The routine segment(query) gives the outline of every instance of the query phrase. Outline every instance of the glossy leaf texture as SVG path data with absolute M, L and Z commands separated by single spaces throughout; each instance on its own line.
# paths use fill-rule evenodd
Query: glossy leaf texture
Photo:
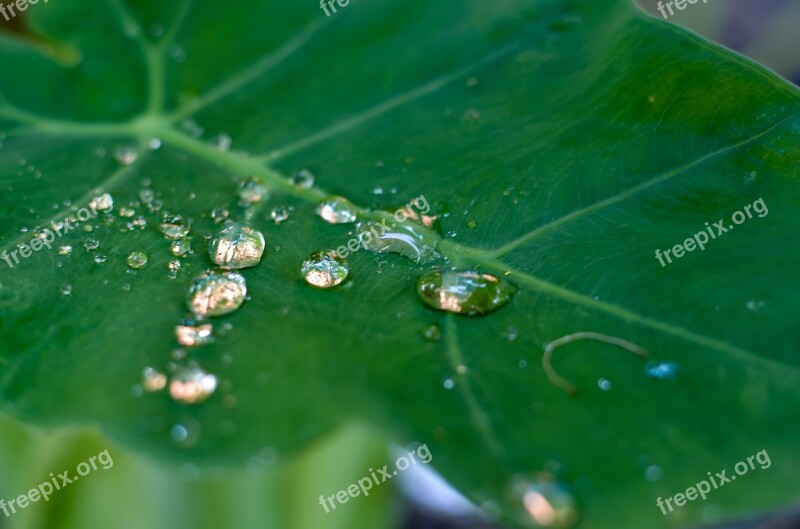
M 3 251 L 12 252 L 42 228 L 75 214 L 104 192 L 113 195 L 114 211 L 97 215 L 12 268 L 0 261 L 0 393 L 5 411 L 36 424 L 95 424 L 124 442 L 169 459 L 239 464 L 268 447 L 284 458 L 348 423 L 367 422 L 384 429 L 400 443 L 427 443 L 437 470 L 473 500 L 522 527 L 532 522 L 509 489 L 513 480 L 547 470 L 570 489 L 580 508 L 582 528 L 675 526 L 789 503 L 800 487 L 798 447 L 798 251 L 792 241 L 798 227 L 800 104 L 797 89 L 755 64 L 663 22 L 647 18 L 626 1 L 354 1 L 328 18 L 315 2 L 77 1 L 30 5 L 25 35 L 0 37 L 0 131 L 0 210 Z M 398 254 L 352 253 L 346 283 L 327 291 L 306 285 L 299 268 L 309 254 L 348 244 L 354 226 L 327 224 L 315 214 L 316 203 L 330 195 L 346 197 L 367 217 L 423 196 L 440 222 L 439 260 L 419 264 Z M 243 270 L 249 298 L 238 311 L 215 320 L 216 342 L 180 356 L 173 327 L 186 315 L 185 297 L 194 277 L 211 268 L 207 250 L 217 207 L 265 234 L 267 250 L 260 266 Z M 451 266 L 501 277 L 518 289 L 507 306 L 481 317 L 448 314 L 427 308 L 416 296 L 416 280 L 431 269 Z M 190 407 L 174 402 L 167 393 L 137 394 L 143 367 L 168 368 L 192 359 L 219 378 L 219 387 L 208 401 Z M 655 499 L 669 497 L 765 449 L 773 462 L 665 516 Z M 565 344 L 552 353 L 553 370 L 580 390 L 574 399 L 550 381 L 541 363 L 547 342 L 585 331 L 623 339 L 649 351 L 648 361 L 596 339 Z M 655 256 L 704 230 L 761 199 L 767 209 L 663 267 Z M 165 211 L 190 220 L 193 253 L 177 259 L 158 227 Z M 270 192 L 249 211 L 239 205 L 239 182 L 248 176 L 261 179 Z M 674 380 L 655 380 L 645 375 L 649 360 L 679 365 Z M 190 424 L 197 433 L 190 445 L 173 441 L 175 424 Z M 295 187 L 289 178 L 304 168 L 316 176 L 313 188 Z M 134 250 L 148 254 L 148 264 L 132 273 L 125 261 Z M 141 202 L 143 189 L 164 203 L 151 211 Z M 275 224 L 271 212 L 287 207 L 288 220 Z M 442 331 L 438 341 L 422 337 L 431 324 Z M 145 229 L 125 227 L 141 214 Z M 181 267 L 170 279 L 169 262 L 178 259 Z M 297 498 L 317 510 L 317 497 Z M 434 228 L 419 228 L 435 242 Z

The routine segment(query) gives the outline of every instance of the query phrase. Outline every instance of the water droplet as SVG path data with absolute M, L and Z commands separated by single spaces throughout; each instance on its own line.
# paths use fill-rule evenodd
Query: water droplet
M 280 224 L 288 220 L 290 214 L 288 209 L 285 207 L 277 207 L 272 210 L 271 214 L 271 218 L 272 218 L 275 224 Z
M 438 310 L 470 315 L 483 315 L 504 306 L 510 299 L 516 289 L 501 278 L 472 271 L 457 271 L 448 270 L 431 272 L 420 277 L 417 283 L 417 293 L 425 304 Z
M 94 262 L 98 264 L 102 264 L 106 262 L 107 260 L 107 256 L 103 254 L 96 254 L 94 257 Z
M 99 240 L 89 237 L 84 243 L 84 247 L 85 247 L 87 251 L 91 251 L 95 250 L 99 248 L 100 244 Z
M 191 242 L 186 238 L 183 238 L 175 240 L 171 243 L 171 253 L 175 256 L 181 257 L 185 255 L 191 251 Z
M 225 269 L 241 269 L 256 266 L 261 260 L 265 247 L 265 240 L 262 233 L 242 223 L 237 222 L 228 224 L 213 237 L 209 249 L 209 255 L 213 263 Z
M 349 269 L 347 262 L 333 251 L 328 250 L 317 252 L 312 254 L 302 263 L 301 272 L 307 283 L 313 286 L 321 288 L 329 288 L 334 287 L 342 283 L 348 275 Z
M 117 146 L 114 151 L 114 157 L 117 162 L 123 165 L 129 165 L 133 163 L 137 160 L 138 155 L 138 151 L 136 147 L 130 146 Z
M 649 362 L 645 368 L 646 375 L 650 378 L 658 380 L 671 380 L 675 378 L 679 369 L 679 365 L 676 363 L 662 362 Z
M 165 388 L 167 380 L 166 375 L 151 367 L 145 367 L 142 373 L 142 386 L 146 392 L 156 392 Z
M 645 472 L 645 477 L 648 481 L 652 482 L 656 482 L 660 480 L 662 475 L 662 469 L 655 465 L 650 465 Z
M 422 227 L 414 222 L 393 223 L 387 224 L 391 219 L 383 218 L 380 223 L 364 222 L 359 222 L 356 226 L 358 240 L 365 249 L 378 253 L 397 253 L 418 263 L 427 262 L 439 257 L 435 249 L 441 239 L 439 235 Z
M 510 326 L 501 334 L 506 340 L 511 341 L 516 341 L 519 336 L 519 332 L 517 328 Z
M 229 216 L 229 210 L 225 208 L 215 208 L 211 213 L 211 218 L 216 224 L 220 224 L 227 220 Z
M 134 251 L 128 256 L 127 260 L 127 264 L 130 268 L 135 269 L 140 269 L 146 266 L 148 262 L 148 256 L 144 252 L 138 251 Z
M 438 342 L 441 338 L 441 330 L 436 324 L 432 324 L 422 329 L 421 333 L 425 340 L 432 342 Z
M 470 124 L 475 124 L 480 122 L 481 116 L 480 112 L 474 108 L 469 108 L 463 113 L 462 118 L 465 123 Z
M 63 255 L 66 256 L 71 255 L 72 251 L 72 246 L 68 245 L 62 245 L 64 246 L 60 246 L 58 251 L 59 255 Z
M 158 23 L 152 23 L 149 27 L 148 29 L 150 34 L 154 37 L 159 37 L 163 35 L 164 33 L 164 27 L 162 24 Z
M 232 144 L 232 140 L 230 136 L 224 133 L 222 133 L 215 136 L 211 139 L 211 143 L 213 147 L 220 151 L 224 152 L 229 150 Z
M 183 404 L 195 404 L 200 403 L 206 400 L 216 391 L 218 383 L 217 377 L 196 366 L 190 367 L 179 367 L 172 376 L 169 389 L 171 398 Z
M 519 479 L 513 483 L 511 493 L 514 499 L 521 502 L 525 513 L 525 525 L 530 525 L 531 521 L 536 527 L 563 529 L 570 528 L 578 522 L 579 513 L 574 496 L 568 488 L 549 473 L 542 473 L 537 475 L 530 481 Z
M 193 320 L 186 320 L 177 325 L 175 329 L 177 341 L 181 346 L 192 347 L 205 345 L 213 342 L 213 327 L 210 323 L 200 324 Z
M 142 216 L 138 216 L 132 220 L 134 221 L 127 223 L 127 228 L 130 230 L 138 229 L 139 230 L 144 230 L 147 225 L 146 219 Z
M 474 230 L 478 225 L 477 221 L 471 220 L 467 223 L 467 228 L 471 230 Z
M 315 180 L 315 176 L 307 169 L 301 169 L 293 174 L 290 181 L 296 188 L 301 189 L 308 189 L 314 186 Z
M 162 141 L 158 138 L 151 138 L 148 142 L 148 147 L 152 150 L 156 150 L 160 149 L 162 145 Z
M 348 200 L 342 197 L 335 196 L 324 199 L 318 206 L 316 210 L 317 214 L 325 221 L 332 224 L 337 224 L 352 223 L 356 221 L 358 209 Z
M 180 128 L 194 138 L 198 138 L 203 135 L 204 129 L 200 126 L 192 119 L 185 119 L 180 124 Z
M 113 197 L 109 193 L 105 193 L 94 198 L 90 203 L 90 207 L 95 210 L 105 213 L 110 213 L 113 209 L 114 204 Z
M 452 379 L 448 378 L 443 381 L 443 387 L 448 390 L 453 389 L 455 385 L 455 383 Z
M 167 51 L 169 55 L 175 62 L 179 63 L 183 63 L 186 58 L 186 54 L 184 49 L 179 45 L 173 43 L 168 46 Z
M 118 213 L 120 217 L 125 218 L 130 218 L 134 216 L 136 212 L 134 208 L 128 207 L 124 207 L 124 206 L 120 208 Z
M 259 203 L 266 199 L 268 193 L 268 189 L 263 180 L 257 177 L 251 176 L 240 180 L 238 193 L 240 198 L 240 205 L 247 207 L 255 203 Z
M 766 306 L 766 302 L 762 300 L 761 301 L 751 300 L 746 303 L 746 307 L 749 311 L 753 312 L 757 312 L 761 310 Z
M 182 423 L 176 424 L 170 429 L 170 437 L 177 445 L 183 448 L 190 448 L 196 445 L 201 436 L 201 429 L 198 423 L 194 421 L 187 421 Z
M 62 285 L 60 290 L 62 295 L 67 296 L 71 295 L 73 289 L 72 285 L 68 284 L 63 284 L 65 285 Z
M 187 220 L 179 215 L 165 214 L 160 225 L 160 229 L 166 238 L 171 239 L 178 239 L 186 237 L 190 231 L 190 226 Z
M 198 277 L 188 292 L 187 301 L 190 310 L 199 317 L 220 316 L 233 312 L 241 306 L 247 293 L 245 278 L 236 272 L 226 272 L 222 273 L 210 272 Z
M 609 391 L 612 387 L 612 383 L 609 380 L 602 378 L 598 380 L 598 386 L 601 390 L 605 391 Z

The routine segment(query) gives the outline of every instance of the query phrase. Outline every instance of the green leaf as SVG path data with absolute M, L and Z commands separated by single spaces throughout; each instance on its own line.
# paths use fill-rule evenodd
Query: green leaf
M 646 18 L 625 1 L 355 1 L 328 19 L 316 3 L 268 1 L 226 9 L 218 3 L 89 1 L 33 4 L 26 13 L 30 34 L 0 37 L 0 61 L 15 73 L 0 77 L 0 182 L 1 248 L 9 253 L 32 238 L 35 229 L 76 214 L 100 193 L 111 193 L 116 207 L 55 241 L 74 248 L 68 257 L 44 248 L 10 269 L 0 261 L 0 393 L 6 411 L 36 424 L 96 424 L 115 437 L 150 453 L 197 463 L 242 463 L 267 446 L 285 458 L 330 431 L 352 422 L 371 422 L 402 443 L 427 443 L 436 469 L 479 504 L 493 505 L 520 527 L 528 523 L 520 500 L 507 493 L 513 478 L 547 470 L 574 491 L 585 527 L 669 527 L 788 503 L 798 487 L 797 366 L 798 250 L 788 243 L 797 227 L 800 121 L 798 91 L 764 69 L 663 22 Z M 241 220 L 236 185 L 245 176 L 261 177 L 270 190 L 269 200 L 254 211 L 249 224 L 265 233 L 268 249 L 260 266 L 243 271 L 251 298 L 235 313 L 215 320 L 217 340 L 188 355 L 221 380 L 220 388 L 206 403 L 184 407 L 164 393 L 133 395 L 145 366 L 167 369 L 176 348 L 174 327 L 186 313 L 185 296 L 193 278 L 209 268 L 207 235 L 218 229 L 209 212 L 223 206 Z M 329 194 L 347 197 L 365 217 L 423 196 L 441 220 L 440 260 L 422 265 L 394 254 L 353 253 L 347 284 L 323 292 L 305 284 L 299 265 L 312 252 L 340 247 L 352 237 L 347 225 L 328 225 L 314 214 L 315 204 Z M 506 307 L 479 319 L 426 309 L 415 293 L 416 279 L 431 268 L 451 265 L 501 276 L 520 289 Z M 546 343 L 580 332 L 600 333 L 644 347 L 654 360 L 679 364 L 676 380 L 656 382 L 645 376 L 646 361 L 607 343 L 583 341 L 556 349 L 553 370 L 581 392 L 571 399 L 541 366 Z M 765 449 L 773 462 L 664 516 L 655 500 L 671 496 Z M 653 253 L 678 244 L 761 199 L 768 210 L 662 268 Z M 193 251 L 169 279 L 170 247 L 157 228 L 163 210 L 191 218 Z M 129 220 L 118 215 L 148 184 L 164 204 L 158 213 L 134 204 L 147 229 L 120 232 Z M 190 424 L 200 432 L 191 448 L 174 442 L 169 432 L 175 424 Z M 305 167 L 316 175 L 316 187 L 297 190 L 287 177 Z M 133 250 L 148 253 L 149 265 L 131 274 L 125 260 Z M 121 166 L 112 154 L 121 147 L 137 148 L 136 162 Z M 276 207 L 293 208 L 288 221 L 277 226 L 268 215 Z M 441 342 L 426 342 L 421 331 L 434 323 L 442 330 Z M 215 149 L 212 139 L 222 133 L 233 139 L 232 150 Z M 294 499 L 318 510 L 314 490 Z M 101 242 L 98 250 L 83 249 L 89 236 Z M 612 382 L 610 391 L 597 387 L 600 377 Z

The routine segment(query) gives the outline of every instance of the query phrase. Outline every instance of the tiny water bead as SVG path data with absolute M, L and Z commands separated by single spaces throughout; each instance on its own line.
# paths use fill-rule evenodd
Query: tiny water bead
M 673 380 L 677 375 L 680 366 L 676 363 L 664 362 L 651 362 L 646 365 L 645 370 L 647 377 L 657 380 Z
M 128 256 L 127 261 L 127 265 L 132 269 L 140 269 L 146 266 L 148 262 L 148 256 L 144 252 L 138 251 L 134 251 Z
M 529 480 L 525 479 L 517 479 L 511 486 L 512 499 L 516 502 L 521 502 L 525 519 L 521 520 L 524 524 L 529 526 L 558 529 L 568 529 L 576 525 L 579 519 L 579 512 L 574 496 L 567 486 L 548 473 L 539 473 Z
M 229 150 L 232 144 L 232 140 L 230 136 L 224 133 L 220 133 L 211 139 L 211 143 L 216 149 L 220 151 L 225 152 Z
M 244 207 L 248 207 L 253 204 L 262 202 L 268 198 L 268 189 L 263 180 L 257 177 L 251 176 L 240 180 L 238 194 L 240 198 L 240 204 Z
M 172 376 L 169 389 L 171 398 L 183 404 L 197 404 L 206 400 L 216 391 L 218 384 L 217 377 L 196 366 L 178 368 Z
M 191 242 L 186 238 L 183 238 L 175 240 L 171 243 L 171 251 L 172 255 L 179 257 L 184 256 L 191 251 Z
M 64 284 L 63 286 L 62 284 L 60 291 L 63 296 L 67 296 L 71 295 L 73 289 L 72 285 L 68 284 Z
M 314 186 L 315 180 L 315 176 L 307 169 L 301 169 L 293 174 L 290 180 L 291 184 L 300 189 L 309 189 Z
M 441 330 L 436 324 L 432 324 L 423 328 L 421 332 L 422 335 L 425 340 L 431 342 L 438 342 L 441 338 Z
M 435 309 L 460 314 L 471 315 L 483 315 L 498 309 L 508 303 L 516 289 L 503 279 L 487 274 L 483 274 L 473 271 L 443 270 L 436 270 L 423 275 L 417 282 L 417 292 L 422 301 L 427 305 Z
M 64 245 L 59 247 L 58 254 L 64 256 L 66 256 L 71 255 L 72 251 L 72 246 L 68 245 Z
M 334 196 L 325 199 L 318 205 L 316 212 L 322 219 L 331 224 L 339 224 L 352 223 L 356 221 L 358 209 L 348 200 L 342 197 Z
M 213 342 L 213 326 L 209 323 L 200 323 L 193 320 L 185 320 L 176 326 L 175 330 L 178 343 L 183 346 L 188 347 L 202 346 Z
M 192 313 L 199 317 L 219 316 L 231 313 L 238 309 L 244 301 L 247 293 L 245 278 L 237 272 L 227 272 L 221 273 L 209 272 L 197 278 L 189 291 L 187 298 L 187 304 Z
M 142 373 L 142 386 L 146 392 L 156 392 L 166 388 L 167 376 L 152 367 L 145 367 Z
M 114 151 L 114 157 L 116 161 L 122 165 L 129 165 L 133 163 L 137 160 L 138 156 L 138 150 L 133 146 L 124 145 L 116 147 Z
M 289 209 L 285 207 L 275 207 L 271 213 L 271 217 L 275 224 L 280 224 L 284 222 L 289 218 L 290 214 Z
M 424 228 L 415 222 L 396 223 L 389 218 L 383 218 L 379 223 L 367 222 L 359 222 L 356 226 L 357 237 L 360 243 L 365 249 L 377 253 L 397 253 L 418 263 L 427 262 L 439 257 L 435 249 L 442 237 L 437 234 Z
M 163 217 L 160 226 L 160 230 L 166 238 L 171 240 L 185 238 L 190 232 L 190 223 L 180 215 L 175 215 L 167 213 Z
M 93 210 L 105 213 L 110 213 L 113 209 L 114 203 L 112 195 L 105 193 L 96 197 L 90 202 L 90 206 Z
M 342 283 L 348 277 L 349 269 L 347 262 L 332 250 L 326 250 L 311 254 L 301 265 L 301 272 L 306 282 L 313 286 L 320 288 L 332 288 Z
M 100 241 L 94 238 L 89 237 L 84 243 L 84 246 L 87 251 L 92 251 L 98 249 L 100 246 Z
M 241 269 L 255 266 L 261 261 L 265 247 L 265 240 L 263 234 L 243 223 L 235 222 L 227 225 L 214 236 L 209 247 L 209 255 L 212 261 L 223 269 Z
M 103 254 L 96 254 L 94 257 L 94 262 L 97 264 L 102 264 L 106 262 L 107 260 L 107 256 Z

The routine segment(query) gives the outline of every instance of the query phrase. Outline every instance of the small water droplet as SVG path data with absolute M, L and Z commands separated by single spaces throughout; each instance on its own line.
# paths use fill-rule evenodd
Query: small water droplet
M 288 220 L 290 214 L 289 210 L 285 207 L 275 207 L 271 213 L 271 217 L 275 224 L 280 224 Z
M 658 380 L 671 380 L 676 377 L 680 366 L 676 363 L 664 362 L 649 362 L 645 368 L 646 375 L 650 378 Z
M 188 221 L 181 216 L 167 213 L 163 217 L 160 226 L 161 231 L 167 239 L 178 239 L 186 237 L 190 231 L 190 225 Z
M 332 288 L 342 283 L 348 275 L 349 269 L 347 262 L 333 251 L 327 250 L 311 254 L 301 265 L 301 272 L 307 283 L 318 288 Z
M 209 255 L 213 263 L 225 269 L 241 269 L 256 266 L 261 260 L 265 247 L 265 240 L 263 234 L 243 223 L 235 222 L 227 225 L 214 236 L 209 247 Z
M 501 278 L 472 271 L 437 270 L 426 274 L 419 278 L 417 285 L 417 292 L 422 301 L 427 305 L 438 310 L 469 315 L 483 315 L 504 306 L 511 298 L 516 289 Z
M 244 207 L 248 207 L 253 204 L 262 202 L 268 197 L 268 189 L 261 178 L 252 176 L 242 179 L 239 183 L 239 188 L 238 192 L 240 199 L 240 204 Z
M 470 124 L 475 124 L 480 122 L 481 116 L 480 112 L 474 108 L 469 108 L 463 113 L 462 118 L 465 123 Z
M 185 119 L 180 124 L 180 128 L 194 138 L 198 138 L 203 135 L 204 129 L 200 126 L 192 119 Z
M 190 367 L 179 367 L 172 376 L 169 389 L 171 398 L 183 404 L 195 404 L 200 403 L 206 400 L 217 390 L 218 383 L 217 377 L 196 366 Z
M 432 324 L 422 329 L 421 333 L 425 340 L 432 342 L 438 342 L 441 338 L 441 330 L 436 324 Z
M 200 324 L 194 320 L 185 320 L 176 326 L 175 330 L 178 343 L 183 346 L 190 347 L 200 346 L 208 344 L 213 341 L 213 326 L 209 323 Z
M 170 438 L 179 446 L 186 449 L 190 448 L 196 445 L 201 436 L 201 429 L 198 423 L 194 421 L 185 421 L 185 422 L 173 425 L 173 426 L 170 430 Z
M 224 133 L 220 133 L 211 139 L 211 143 L 215 149 L 225 152 L 229 150 L 232 144 L 232 140 L 230 136 Z
M 471 220 L 467 223 L 467 228 L 471 230 L 474 230 L 478 225 L 477 221 Z
M 191 243 L 189 239 L 185 238 L 175 240 L 171 242 L 171 253 L 175 256 L 180 257 L 184 256 L 191 251 Z
M 128 207 L 124 207 L 124 206 L 119 209 L 118 213 L 120 217 L 125 218 L 130 218 L 134 216 L 136 212 L 134 208 Z
M 337 224 L 352 223 L 356 221 L 358 209 L 348 200 L 342 197 L 334 196 L 325 199 L 318 205 L 316 212 L 322 219 L 331 224 Z
M 229 215 L 229 210 L 225 208 L 215 208 L 211 213 L 211 218 L 216 224 L 220 224 L 224 222 L 228 219 Z
M 578 522 L 579 513 L 575 499 L 571 491 L 562 483 L 549 473 L 540 473 L 531 480 L 519 479 L 512 484 L 511 493 L 514 500 L 521 502 L 524 513 L 526 525 L 532 524 L 537 527 L 560 529 L 567 529 L 574 526 Z
M 135 269 L 140 269 L 146 266 L 148 262 L 148 256 L 144 252 L 138 251 L 134 251 L 128 256 L 127 260 L 127 264 L 130 268 Z
M 149 27 L 148 29 L 150 34 L 154 37 L 161 37 L 164 33 L 164 26 L 160 23 L 152 23 Z
M 314 186 L 315 180 L 315 176 L 307 169 L 301 169 L 293 174 L 290 180 L 291 184 L 300 189 L 309 189 Z
M 244 301 L 247 293 L 246 282 L 243 276 L 235 272 L 226 272 L 222 273 L 210 272 L 197 278 L 188 293 L 187 302 L 189 308 L 197 317 L 218 316 L 230 313 L 238 309 Z
M 162 144 L 162 143 L 161 139 L 157 138 L 151 138 L 148 142 L 148 147 L 152 150 L 157 150 L 161 148 Z
M 166 388 L 167 376 L 152 367 L 145 367 L 142 373 L 142 386 L 146 392 L 156 392 Z
M 758 312 L 766 306 L 766 302 L 762 300 L 758 301 L 754 300 L 751 300 L 746 303 L 746 307 L 749 311 L 754 312 Z
M 91 237 L 87 239 L 86 239 L 84 243 L 84 246 L 87 251 L 92 251 L 98 249 L 100 246 L 100 241 L 95 238 L 91 238 Z
M 138 151 L 135 146 L 119 146 L 115 148 L 114 153 L 114 157 L 116 161 L 122 165 L 129 165 L 133 163 L 137 160 L 138 156 Z
M 519 333 L 518 329 L 510 325 L 502 334 L 505 339 L 509 341 L 515 341 L 519 338 Z
M 67 256 L 72 254 L 72 246 L 68 245 L 64 245 L 60 246 L 58 251 L 59 255 Z
M 102 264 L 106 262 L 107 260 L 107 256 L 103 254 L 96 254 L 94 257 L 94 262 L 98 264 Z
M 62 285 L 60 290 L 62 295 L 67 296 L 71 295 L 73 289 L 72 285 L 68 284 L 63 284 L 65 285 Z
M 179 45 L 173 43 L 168 46 L 167 51 L 169 55 L 175 62 L 179 63 L 183 63 L 186 58 L 186 54 L 183 48 Z
M 452 379 L 448 378 L 443 381 L 443 387 L 448 390 L 453 389 L 455 385 L 455 383 Z
M 113 209 L 114 203 L 112 195 L 108 193 L 105 193 L 94 198 L 90 203 L 90 207 L 95 210 L 105 213 L 110 213 Z
M 648 481 L 652 482 L 656 482 L 660 480 L 662 476 L 662 469 L 655 465 L 650 465 L 645 472 L 645 477 Z
M 612 383 L 609 380 L 602 378 L 598 380 L 598 386 L 601 390 L 605 391 L 609 391 L 612 387 Z

